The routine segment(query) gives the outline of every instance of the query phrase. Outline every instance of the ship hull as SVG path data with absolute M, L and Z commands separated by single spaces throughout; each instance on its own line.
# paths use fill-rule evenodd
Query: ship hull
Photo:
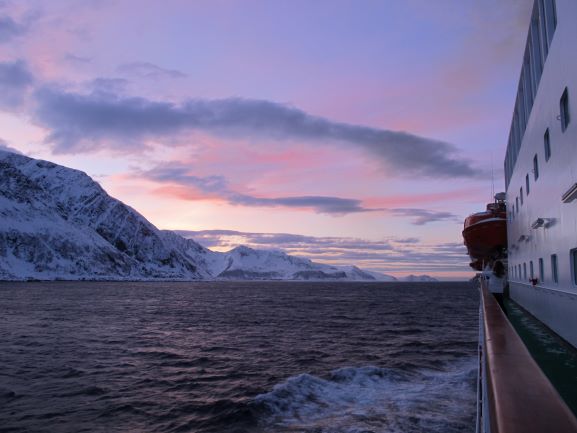
M 577 296 L 577 200 L 570 194 L 577 180 L 577 153 L 574 146 L 577 141 L 577 58 L 569 55 L 566 48 L 577 44 L 577 2 L 573 0 L 556 0 L 559 21 L 550 45 L 537 92 L 524 130 L 515 143 L 511 142 L 508 148 L 509 163 L 506 171 L 507 187 L 507 203 L 514 204 L 508 226 L 508 266 L 511 296 L 514 300 L 566 340 L 577 347 L 577 326 L 574 319 L 577 315 L 577 304 L 574 300 Z M 568 123 L 562 123 L 561 108 L 566 88 L 571 117 Z

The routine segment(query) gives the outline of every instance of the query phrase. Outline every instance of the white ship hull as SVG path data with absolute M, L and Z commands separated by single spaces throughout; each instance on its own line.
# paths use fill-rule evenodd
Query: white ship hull
M 508 220 L 508 249 L 510 297 L 577 348 L 577 271 L 575 263 L 577 255 L 577 199 L 563 198 L 577 181 L 577 58 L 574 52 L 577 42 L 577 0 L 537 1 L 534 5 L 540 13 L 543 4 L 554 4 L 556 9 L 556 25 L 548 47 L 540 79 L 534 89 L 533 98 L 528 98 L 531 80 L 538 78 L 533 63 L 534 52 L 543 54 L 543 46 L 538 50 L 533 49 L 535 30 L 540 28 L 541 15 L 536 23 L 534 14 L 522 74 L 505 165 L 507 185 Z M 520 113 L 523 109 L 530 115 L 523 120 Z

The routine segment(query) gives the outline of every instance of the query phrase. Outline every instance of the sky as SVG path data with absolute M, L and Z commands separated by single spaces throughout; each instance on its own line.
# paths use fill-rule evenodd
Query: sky
M 394 275 L 425 274 L 448 280 L 473 277 L 461 236 L 463 217 L 483 209 L 494 191 L 504 190 L 503 161 L 532 2 L 525 0 L 169 0 L 0 0 L 0 146 L 87 172 L 111 194 L 137 210 L 159 228 L 183 231 L 207 247 L 223 252 L 243 243 L 256 248 L 279 249 L 325 263 L 350 265 Z

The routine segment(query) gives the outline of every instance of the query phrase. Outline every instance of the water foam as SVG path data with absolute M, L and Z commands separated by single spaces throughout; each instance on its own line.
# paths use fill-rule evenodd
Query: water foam
M 271 392 L 256 396 L 254 403 L 261 411 L 261 420 L 266 431 L 299 431 L 320 433 L 401 432 L 441 432 L 446 433 L 472 431 L 475 410 L 475 393 L 476 363 L 474 358 L 454 364 L 443 371 L 420 370 L 407 371 L 369 366 L 341 368 L 332 372 L 326 378 L 305 374 L 291 377 L 284 382 L 275 386 Z

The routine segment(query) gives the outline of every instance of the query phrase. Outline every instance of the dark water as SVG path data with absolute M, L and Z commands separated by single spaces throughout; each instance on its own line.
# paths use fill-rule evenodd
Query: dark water
M 478 302 L 476 290 L 466 283 L 256 283 L 42 283 L 0 284 L 0 432 L 405 432 L 474 432 L 476 356 Z

